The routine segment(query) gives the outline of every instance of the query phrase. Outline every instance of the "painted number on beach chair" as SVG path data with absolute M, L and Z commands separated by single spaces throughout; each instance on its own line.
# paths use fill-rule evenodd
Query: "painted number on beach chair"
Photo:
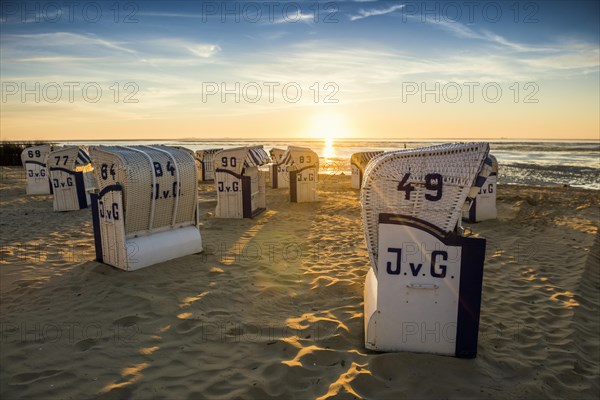
M 69 157 L 68 155 L 63 155 L 65 156 L 54 156 L 54 157 L 56 161 L 55 165 L 57 166 L 60 165 L 61 158 L 64 159 L 63 164 L 63 165 L 67 165 L 67 164 Z
M 425 199 L 431 201 L 438 201 L 442 198 L 443 192 L 443 178 L 441 174 L 436 173 L 432 173 L 425 176 L 425 186 L 426 190 L 435 191 L 435 194 L 425 193 Z M 415 190 L 413 184 L 408 182 L 411 175 L 410 173 L 406 173 L 401 180 L 398 185 L 397 190 L 405 192 L 405 200 L 410 200 L 411 192 Z
M 299 163 L 303 164 L 303 163 L 307 162 L 306 163 L 310 164 L 312 160 L 311 157 L 312 156 L 300 156 L 299 159 Z
M 226 186 L 225 187 L 224 182 L 219 181 L 221 182 L 218 182 L 218 191 L 221 192 L 238 192 L 239 190 L 239 182 L 235 181 L 233 182 L 231 186 Z
M 41 152 L 38 150 L 34 150 L 36 151 L 29 150 L 28 153 L 28 157 L 30 158 L 34 158 L 34 157 L 38 158 L 41 157 Z
M 430 201 L 437 201 L 442 198 L 443 188 L 443 177 L 439 174 L 436 173 L 432 174 L 427 174 L 425 178 L 425 186 L 427 190 L 432 190 L 436 191 L 436 195 L 425 194 L 425 198 Z
M 406 200 L 410 200 L 410 198 L 411 192 L 415 190 L 414 186 L 409 183 L 407 186 L 407 182 L 410 177 L 410 173 L 406 173 L 402 179 L 399 183 L 397 190 L 400 191 L 404 191 L 405 193 L 405 198 Z
M 421 273 L 422 277 L 427 275 L 421 271 L 424 263 L 408 262 L 409 270 L 403 272 L 402 263 L 402 248 L 388 248 L 388 253 L 395 254 L 394 261 L 387 261 L 386 268 L 387 273 L 391 275 L 399 275 L 401 274 L 406 275 L 411 274 L 413 277 L 417 277 Z M 440 263 L 442 262 L 448 260 L 448 252 L 439 250 L 434 250 L 431 254 L 430 270 L 429 271 L 430 275 L 435 278 L 445 278 L 447 273 L 447 266 Z
M 222 157 L 221 160 L 222 167 L 226 167 L 230 166 L 234 169 L 237 165 L 237 161 L 236 157 L 229 157 L 231 158 L 226 157 Z
M 111 164 L 110 169 L 108 168 L 107 164 L 102 164 L 101 167 L 101 177 L 103 180 L 107 180 L 109 174 L 111 175 L 113 180 L 115 180 L 116 173 L 115 172 L 114 168 L 114 164 Z
M 171 176 L 175 176 L 175 168 L 171 162 L 172 161 L 168 161 L 166 167 L 167 171 L 170 172 Z

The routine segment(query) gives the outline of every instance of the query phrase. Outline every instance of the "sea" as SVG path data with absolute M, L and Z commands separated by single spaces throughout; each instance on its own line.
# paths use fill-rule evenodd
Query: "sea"
M 499 140 L 490 142 L 491 154 L 497 158 L 499 165 L 499 184 L 518 184 L 540 186 L 567 186 L 600 190 L 600 140 L 582 141 L 519 141 Z M 193 150 L 261 145 L 268 151 L 272 148 L 285 148 L 289 145 L 311 147 L 320 157 L 320 174 L 350 174 L 350 158 L 353 153 L 365 151 L 391 151 L 429 146 L 448 142 L 436 140 L 423 141 L 391 139 L 304 139 L 228 139 L 216 140 L 182 139 L 178 140 L 147 141 L 141 140 L 59 142 L 66 145 L 142 145 L 159 144 L 185 147 Z

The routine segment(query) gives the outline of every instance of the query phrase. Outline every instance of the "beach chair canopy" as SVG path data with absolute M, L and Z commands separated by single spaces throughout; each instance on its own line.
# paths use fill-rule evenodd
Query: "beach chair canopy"
M 195 156 L 197 160 L 201 162 L 208 158 L 212 159 L 212 158 L 217 152 L 224 150 L 221 148 L 214 148 L 212 149 L 206 149 L 198 150 L 195 152 Z
M 258 167 L 266 164 L 270 162 L 270 158 L 262 146 L 253 146 L 251 147 L 240 147 L 221 150 L 221 151 L 215 154 L 214 159 L 215 172 L 220 172 L 227 171 L 232 172 L 238 175 L 243 175 L 245 169 L 253 167 Z
M 351 164 L 357 167 L 363 173 L 367 165 L 372 159 L 384 153 L 383 151 L 374 151 L 372 152 L 361 152 L 352 154 L 351 159 Z
M 85 149 L 80 147 L 78 151 L 77 156 L 75 163 L 76 166 L 84 166 L 90 164 L 91 164 L 91 159 L 89 155 Z
M 463 205 L 468 204 L 468 198 L 475 196 L 477 191 L 473 188 L 480 180 L 478 176 L 482 171 L 489 152 L 489 143 L 456 143 L 384 153 L 370 162 L 366 168 L 361 195 L 362 213 L 367 245 L 373 266 L 377 265 L 378 224 L 380 214 L 394 214 L 415 218 L 434 227 L 444 236 L 455 229 L 461 217 Z
M 72 171 L 79 170 L 91 164 L 90 156 L 84 148 L 77 146 L 65 146 L 56 149 L 50 153 L 47 163 L 49 167 L 62 168 Z
M 284 154 L 285 154 L 286 150 L 284 149 L 276 148 L 272 148 L 269 152 L 271 159 L 273 163 L 280 163 Z
M 143 235 L 171 228 L 194 225 L 196 221 L 197 193 L 197 173 L 193 152 L 187 149 L 158 145 L 154 146 L 95 146 L 90 149 L 94 162 L 96 178 L 99 185 L 100 199 L 106 191 L 116 190 L 122 192 L 125 232 L 127 236 Z
M 46 162 L 51 149 L 50 145 L 40 145 L 26 148 L 21 154 L 21 158 L 24 169 L 26 170 L 27 182 L 26 192 L 31 195 L 38 194 L 51 194 L 51 187 Z
M 314 151 L 309 148 L 305 147 L 293 146 L 289 146 L 285 153 L 282 157 L 282 164 L 289 167 L 290 171 L 295 169 L 298 170 L 309 167 L 318 169 L 319 165 L 319 159 L 318 155 Z
M 377 157 L 384 153 L 382 151 L 377 151 L 373 152 L 361 152 L 352 154 L 351 159 L 351 186 L 355 189 L 359 189 L 361 188 L 364 171 L 367 165 L 372 159 Z
M 21 160 L 24 167 L 26 164 L 31 162 L 33 163 L 42 164 L 46 167 L 46 156 L 50 153 L 51 149 L 50 145 L 46 144 L 47 145 L 41 145 L 28 147 L 23 150 L 21 154 Z

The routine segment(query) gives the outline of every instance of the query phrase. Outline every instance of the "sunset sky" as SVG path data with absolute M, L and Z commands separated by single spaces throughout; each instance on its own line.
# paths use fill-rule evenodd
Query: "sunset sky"
M 0 134 L 3 140 L 46 139 L 110 140 L 121 139 L 341 137 L 360 138 L 455 139 L 599 139 L 599 9 L 597 1 L 565 2 L 427 2 L 375 1 L 215 2 L 187 1 L 79 2 L 2 2 L 0 67 L 2 86 Z

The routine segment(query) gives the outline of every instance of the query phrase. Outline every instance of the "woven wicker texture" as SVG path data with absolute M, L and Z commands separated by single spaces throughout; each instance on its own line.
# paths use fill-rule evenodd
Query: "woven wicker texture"
M 489 152 L 489 143 L 457 143 L 384 153 L 370 162 L 365 170 L 361 197 L 362 213 L 367 245 L 373 265 L 377 265 L 378 219 L 380 213 L 387 213 L 403 215 L 419 218 L 436 226 L 446 233 L 454 231 L 461 216 L 462 210 L 470 190 Z
M 384 153 L 383 151 L 375 151 L 373 152 L 361 152 L 352 154 L 351 159 L 351 164 L 357 167 L 360 171 L 364 171 L 370 160 Z
M 199 180 L 204 181 L 210 181 L 214 180 L 214 158 L 215 154 L 222 150 L 222 148 L 217 148 L 213 149 L 208 149 L 200 150 L 196 151 L 195 156 L 197 163 L 198 172 L 198 176 Z
M 91 148 L 90 152 L 94 162 L 96 179 L 101 190 L 111 185 L 120 184 L 123 189 L 123 203 L 125 218 L 125 232 L 128 237 L 147 234 L 195 224 L 197 201 L 197 173 L 193 153 L 187 149 L 162 146 L 99 146 Z
M 198 150 L 195 152 L 195 156 L 199 161 L 203 161 L 212 160 L 215 154 L 224 149 L 220 148 L 216 148 L 214 149 L 208 149 Z

